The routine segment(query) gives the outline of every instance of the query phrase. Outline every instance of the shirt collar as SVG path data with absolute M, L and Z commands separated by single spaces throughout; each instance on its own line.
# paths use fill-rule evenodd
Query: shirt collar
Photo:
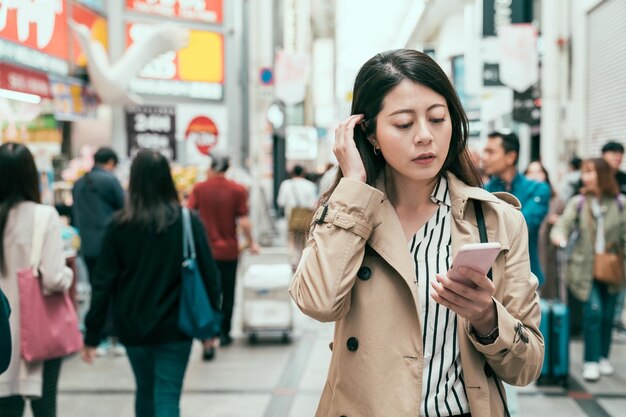
M 444 204 L 451 208 L 451 199 L 449 190 L 448 185 L 448 181 L 444 173 L 439 179 L 433 191 L 430 196 L 431 199 L 434 203 L 439 205 Z

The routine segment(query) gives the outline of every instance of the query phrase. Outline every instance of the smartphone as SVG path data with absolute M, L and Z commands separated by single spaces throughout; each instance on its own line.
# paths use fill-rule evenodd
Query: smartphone
M 471 287 L 476 287 L 472 280 L 461 275 L 458 270 L 461 267 L 465 267 L 480 273 L 486 275 L 500 252 L 501 248 L 500 243 L 494 242 L 489 243 L 484 243 L 466 244 L 461 247 L 456 255 L 452 265 L 446 276 L 455 281 L 462 283 Z

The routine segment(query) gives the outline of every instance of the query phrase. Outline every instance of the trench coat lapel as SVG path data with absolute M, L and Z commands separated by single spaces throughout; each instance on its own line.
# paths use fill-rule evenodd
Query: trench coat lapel
M 386 196 L 380 213 L 381 226 L 375 228 L 368 242 L 369 246 L 373 249 L 392 267 L 400 274 L 411 290 L 414 299 L 417 304 L 417 287 L 415 284 L 415 271 L 412 259 L 410 253 L 400 221 L 395 210 Z

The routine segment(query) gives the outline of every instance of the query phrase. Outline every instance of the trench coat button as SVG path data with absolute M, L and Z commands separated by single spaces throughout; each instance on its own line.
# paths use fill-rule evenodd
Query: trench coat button
M 357 277 L 362 280 L 367 280 L 371 278 L 372 273 L 370 268 L 365 266 L 361 266 L 363 267 L 360 267 L 357 273 Z
M 347 347 L 349 351 L 353 352 L 357 351 L 359 343 L 357 338 L 353 337 L 350 337 L 347 341 Z

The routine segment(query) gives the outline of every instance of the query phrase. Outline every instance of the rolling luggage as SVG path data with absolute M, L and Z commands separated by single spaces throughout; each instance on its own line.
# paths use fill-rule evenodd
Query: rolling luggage
M 570 334 L 570 312 L 565 300 L 566 292 L 561 272 L 564 270 L 565 262 L 565 256 L 562 249 L 558 249 L 557 256 L 559 273 L 557 278 L 559 282 L 558 288 L 559 298 L 550 300 L 543 299 L 540 301 L 541 311 L 541 317 L 540 330 L 544 338 L 545 351 L 544 356 L 544 360 L 541 374 L 537 382 L 538 385 L 560 385 L 567 388 L 569 375 L 569 364 L 570 360 L 569 356 Z
M 292 302 L 288 292 L 289 285 L 293 275 L 291 265 L 286 263 L 278 264 L 252 264 L 247 270 L 244 276 L 242 304 L 243 310 L 243 331 L 247 336 L 250 343 L 255 343 L 261 335 L 277 336 L 282 337 L 282 341 L 286 343 L 290 341 L 293 328 L 293 314 Z

